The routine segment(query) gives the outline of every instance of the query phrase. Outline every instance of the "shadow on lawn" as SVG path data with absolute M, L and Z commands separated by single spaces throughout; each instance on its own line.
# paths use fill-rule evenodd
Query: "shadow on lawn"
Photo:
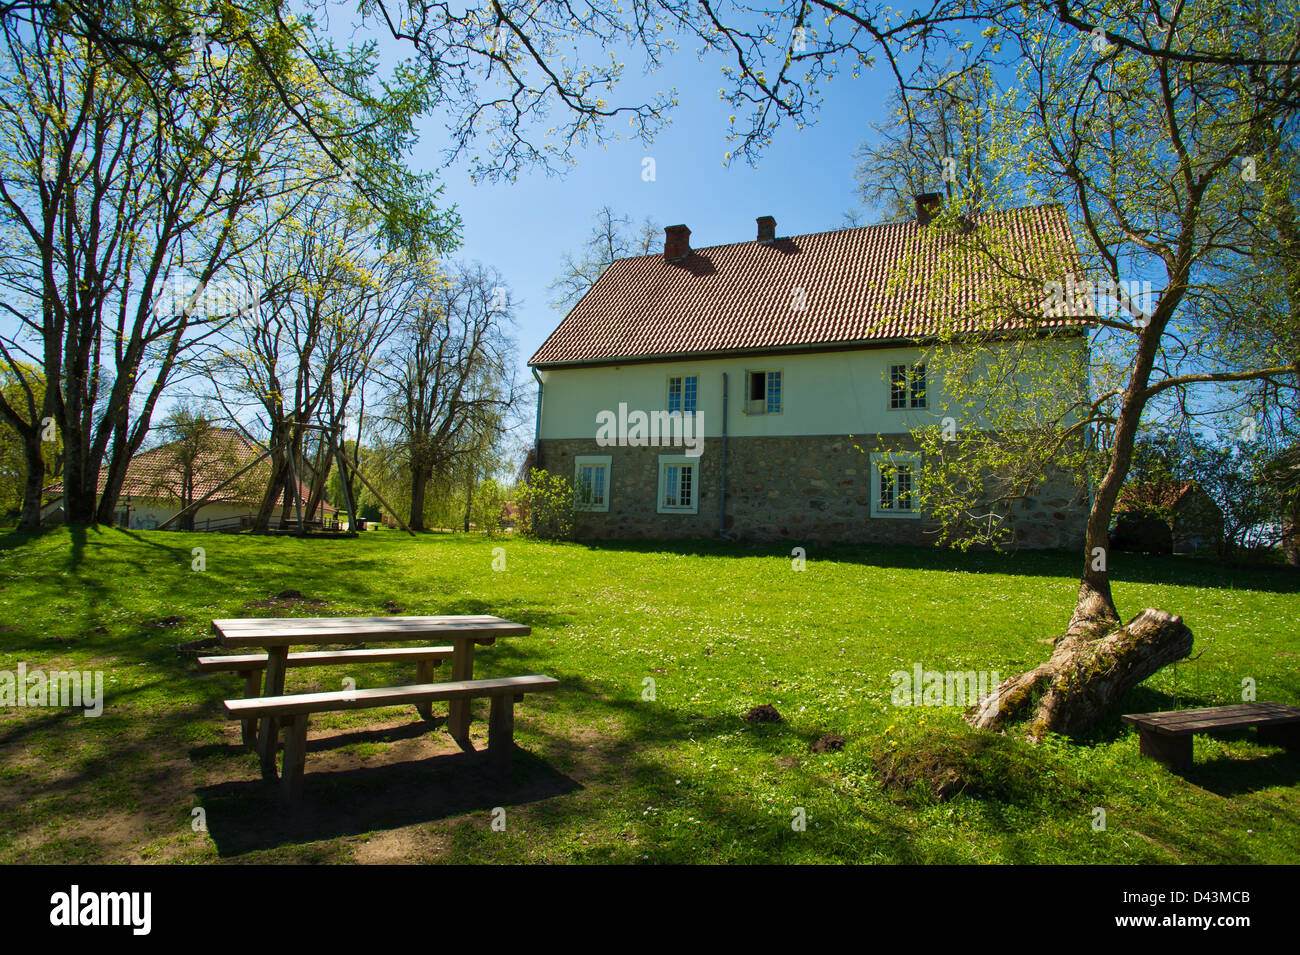
M 1081 553 L 1073 550 L 1025 550 L 1000 553 L 989 551 L 960 552 L 942 548 L 900 545 L 842 544 L 820 546 L 794 540 L 756 545 L 709 539 L 690 540 L 587 540 L 580 545 L 594 552 L 661 553 L 700 557 L 771 557 L 789 560 L 792 546 L 805 546 L 808 562 L 823 560 L 886 568 L 1030 576 L 1062 577 L 1076 581 L 1082 569 Z M 1118 551 L 1112 557 L 1111 576 L 1117 582 L 1242 589 L 1281 593 L 1300 593 L 1300 573 L 1288 567 L 1267 565 L 1227 565 L 1215 559 L 1192 556 L 1152 556 Z
M 495 807 L 515 807 L 573 793 L 583 787 L 533 754 L 516 749 L 509 779 L 493 773 L 476 753 L 443 754 L 415 760 L 335 771 L 313 771 L 309 763 L 301 804 L 290 814 L 279 805 L 279 785 L 256 780 L 224 782 L 196 790 L 206 810 L 208 833 L 222 858 L 254 851 L 405 827 L 470 814 L 488 815 Z M 392 739 L 428 733 L 428 724 L 414 724 L 412 733 L 364 733 L 346 737 L 348 743 L 357 742 L 356 736 Z M 311 752 L 338 747 L 340 738 L 312 741 Z M 207 754 L 219 747 L 203 747 Z

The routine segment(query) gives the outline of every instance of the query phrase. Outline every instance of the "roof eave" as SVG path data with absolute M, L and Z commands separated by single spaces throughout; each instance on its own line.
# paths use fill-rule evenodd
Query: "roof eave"
M 569 367 L 585 367 L 723 358 L 797 353 L 876 350 L 884 348 L 933 345 L 943 341 L 939 336 L 905 336 L 886 339 L 861 339 L 727 349 L 719 349 L 684 352 L 670 352 L 642 355 L 632 355 L 551 361 L 528 361 L 528 368 L 553 369 Z M 1041 329 L 1036 332 L 1038 336 L 1084 334 L 1091 324 L 1079 323 L 1057 328 Z

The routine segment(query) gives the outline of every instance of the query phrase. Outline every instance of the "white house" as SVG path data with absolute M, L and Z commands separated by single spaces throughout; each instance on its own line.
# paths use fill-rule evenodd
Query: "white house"
M 529 360 L 539 384 L 536 465 L 572 478 L 580 500 L 577 531 L 583 537 L 706 538 L 923 542 L 934 529 L 912 494 L 912 481 L 920 462 L 911 429 L 934 422 L 943 384 L 927 374 L 922 352 L 943 320 L 926 289 L 942 243 L 926 231 L 935 196 L 919 197 L 916 221 L 778 238 L 772 217 L 760 217 L 756 240 L 692 250 L 685 225 L 666 228 L 665 252 L 615 261 Z M 1019 546 L 1073 546 L 1082 540 L 1087 504 L 1077 492 L 1058 485 L 1016 517 Z M 1061 207 L 1050 205 L 989 214 L 1010 237 L 1060 246 L 1063 275 L 1078 269 L 1075 241 Z M 1055 338 L 1087 348 L 1080 318 L 1047 323 Z

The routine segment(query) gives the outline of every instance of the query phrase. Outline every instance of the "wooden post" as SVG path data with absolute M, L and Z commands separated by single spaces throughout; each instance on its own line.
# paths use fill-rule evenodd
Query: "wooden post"
M 514 709 L 514 693 L 501 693 L 492 696 L 489 723 L 488 757 L 493 770 L 502 774 L 509 773 L 513 747 Z
M 366 479 L 358 468 L 352 472 L 364 486 L 373 493 L 381 505 L 392 514 L 394 518 L 401 527 L 405 531 L 412 536 L 416 536 L 415 534 L 397 512 Z
M 286 737 L 283 763 L 281 797 L 286 806 L 294 806 L 301 798 L 303 778 L 305 774 L 305 756 L 309 716 L 306 712 L 285 717 Z
M 440 665 L 441 661 L 425 659 L 418 661 L 416 683 L 420 684 L 433 683 L 434 668 Z M 433 719 L 431 702 L 416 704 L 417 710 L 424 719 L 429 721 Z
M 1139 728 L 1139 748 L 1140 754 L 1156 760 L 1176 770 L 1189 770 L 1193 763 L 1193 735 L 1171 736 L 1157 733 L 1145 728 Z
M 213 488 L 197 501 L 191 503 L 163 522 L 156 529 L 165 530 L 175 521 L 188 511 L 195 510 L 219 491 L 233 482 L 250 470 L 271 454 L 269 449 L 260 454 L 256 458 L 225 481 Z
M 449 700 L 447 726 L 451 737 L 464 749 L 470 748 L 469 735 L 470 709 L 471 701 L 467 699 Z M 453 644 L 452 681 L 473 680 L 473 663 L 475 642 L 472 637 L 456 636 Z
M 262 671 L 258 669 L 251 669 L 238 672 L 245 679 L 245 698 L 255 698 L 261 696 L 262 686 Z M 255 746 L 257 741 L 257 720 L 252 716 L 241 721 L 243 743 L 247 746 Z
M 276 716 L 264 716 L 261 720 L 258 736 L 258 743 L 263 779 L 274 779 L 276 775 L 276 758 L 279 740 L 279 722 Z M 264 685 L 264 696 L 283 696 L 288 650 L 288 646 L 270 646 L 268 650 L 268 657 Z
M 335 439 L 335 434 L 331 433 L 330 438 L 339 474 L 341 488 L 349 518 L 349 533 L 356 533 L 358 529 L 355 505 L 352 496 L 349 486 L 349 478 L 345 463 L 345 457 L 339 444 Z

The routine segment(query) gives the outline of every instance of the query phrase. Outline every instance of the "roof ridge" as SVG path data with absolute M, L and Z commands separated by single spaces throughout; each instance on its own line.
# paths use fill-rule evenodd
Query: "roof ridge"
M 897 222 L 883 222 L 803 233 L 775 237 L 777 241 L 812 237 L 918 225 L 913 218 Z M 1050 208 L 1055 208 L 1064 212 L 1064 206 L 1059 202 L 1052 201 L 1032 205 L 1016 206 L 1003 209 L 992 209 L 978 213 L 973 218 L 977 220 L 996 215 Z M 758 243 L 756 239 L 746 239 L 698 247 L 692 246 L 690 252 L 697 252 Z M 616 263 L 651 258 L 661 257 L 663 252 L 659 251 L 632 256 L 614 257 L 607 269 Z

